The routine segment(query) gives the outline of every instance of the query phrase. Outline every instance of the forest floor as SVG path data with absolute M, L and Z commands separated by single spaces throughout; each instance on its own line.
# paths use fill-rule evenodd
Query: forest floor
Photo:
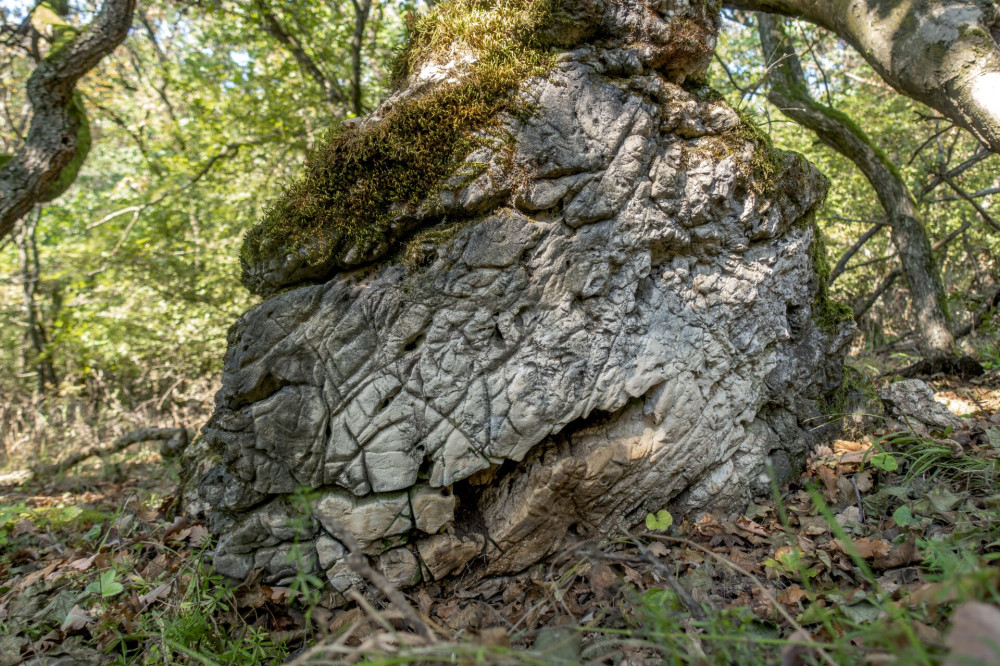
M 940 377 L 925 378 L 967 425 L 961 432 L 922 433 L 879 429 L 821 448 L 810 458 L 802 475 L 732 519 L 706 514 L 675 524 L 667 513 L 648 517 L 646 529 L 614 541 L 577 544 L 555 561 L 517 577 L 476 585 L 455 594 L 433 584 L 407 591 L 408 600 L 425 636 L 413 632 L 401 610 L 382 604 L 331 608 L 320 580 L 304 574 L 287 587 L 266 586 L 253 579 L 234 584 L 213 573 L 208 560 L 213 541 L 204 526 L 170 518 L 177 472 L 151 449 L 77 467 L 71 476 L 0 485 L 0 664 L 329 664 L 333 663 L 686 664 L 1000 664 L 1000 373 L 995 369 L 980 379 L 962 382 Z

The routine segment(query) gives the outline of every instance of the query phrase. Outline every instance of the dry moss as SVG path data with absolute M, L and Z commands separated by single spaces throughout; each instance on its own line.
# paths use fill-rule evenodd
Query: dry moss
M 311 266 L 332 263 L 335 267 L 351 247 L 376 248 L 391 244 L 390 223 L 440 188 L 444 182 L 456 174 L 471 151 L 489 141 L 482 130 L 499 129 L 500 114 L 520 115 L 530 111 L 514 92 L 523 80 L 546 72 L 555 64 L 548 48 L 556 43 L 551 27 L 559 24 L 559 0 L 454 0 L 410 25 L 407 45 L 400 54 L 395 69 L 400 81 L 428 61 L 446 61 L 471 55 L 473 62 L 463 80 L 399 102 L 376 124 L 353 129 L 336 128 L 328 132 L 320 148 L 308 157 L 304 175 L 266 208 L 261 223 L 247 233 L 241 253 L 244 272 L 267 257 L 268 252 L 296 252 L 305 247 Z

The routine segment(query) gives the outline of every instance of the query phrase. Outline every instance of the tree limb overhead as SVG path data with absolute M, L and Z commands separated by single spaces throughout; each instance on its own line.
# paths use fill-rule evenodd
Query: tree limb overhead
M 937 110 L 971 132 L 995 153 L 1000 153 L 1000 7 L 990 0 L 957 0 L 943 4 L 939 0 L 742 0 L 725 0 L 728 8 L 768 12 L 803 19 L 832 31 L 852 45 L 892 88 Z
M 37 67 L 26 83 L 27 94 L 33 115 L 25 142 L 14 157 L 0 169 L 0 239 L 10 234 L 16 222 L 31 209 L 58 180 L 62 171 L 76 155 L 81 124 L 86 122 L 81 112 L 75 108 L 74 89 L 79 80 L 122 42 L 127 35 L 137 0 L 105 0 L 98 15 L 88 27 L 66 44 L 53 50 Z

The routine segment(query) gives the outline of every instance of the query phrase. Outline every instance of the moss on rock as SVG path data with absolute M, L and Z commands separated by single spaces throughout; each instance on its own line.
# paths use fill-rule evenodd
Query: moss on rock
M 809 221 L 814 230 L 814 238 L 809 250 L 809 254 L 812 259 L 817 278 L 817 291 L 813 304 L 812 312 L 813 320 L 820 329 L 831 334 L 838 331 L 843 323 L 854 320 L 854 313 L 850 307 L 830 297 L 828 285 L 831 269 L 827 256 L 827 252 L 822 230 L 815 221 L 814 216 L 810 214 Z
M 843 376 L 840 386 L 835 390 L 822 398 L 819 403 L 820 410 L 825 414 L 831 416 L 844 416 L 857 413 L 871 415 L 881 413 L 883 409 L 881 400 L 874 385 L 868 377 L 858 369 L 845 365 L 843 369 Z
M 497 2 L 458 0 L 443 5 L 410 26 L 408 44 L 398 57 L 397 75 L 404 78 L 427 63 L 468 60 L 470 71 L 457 83 L 440 85 L 428 93 L 409 96 L 385 111 L 380 122 L 329 130 L 320 148 L 308 157 L 304 175 L 264 210 L 262 222 L 246 234 L 241 254 L 245 278 L 249 268 L 276 253 L 303 253 L 309 265 L 327 264 L 336 268 L 350 251 L 384 248 L 392 244 L 393 221 L 413 210 L 452 177 L 477 175 L 459 173 L 467 156 L 478 147 L 494 143 L 489 130 L 499 131 L 500 114 L 526 114 L 526 103 L 514 93 L 524 79 L 546 73 L 555 63 L 548 48 L 558 43 L 551 26 L 560 24 L 559 0 L 504 0 Z

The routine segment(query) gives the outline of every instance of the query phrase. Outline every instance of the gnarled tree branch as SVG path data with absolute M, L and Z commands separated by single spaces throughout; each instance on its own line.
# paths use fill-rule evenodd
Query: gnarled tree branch
M 924 349 L 932 355 L 948 354 L 954 342 L 943 305 L 944 293 L 932 254 L 930 242 L 915 202 L 908 188 L 893 164 L 846 115 L 813 99 L 809 91 L 799 58 L 791 48 L 781 21 L 773 15 L 758 13 L 757 17 L 761 43 L 770 74 L 770 87 L 768 98 L 787 117 L 810 130 L 823 142 L 852 161 L 869 181 L 886 213 L 893 240 L 901 257 L 902 269 L 909 286 Z
M 938 0 L 725 0 L 726 7 L 780 14 L 803 19 L 832 31 L 849 43 L 864 57 L 887 83 L 900 92 L 935 109 L 972 133 L 993 152 L 1000 154 L 1000 22 L 1000 6 L 990 0 L 953 0 L 945 4 Z
M 0 169 L 0 239 L 10 234 L 16 222 L 31 209 L 58 180 L 63 170 L 73 159 L 77 152 L 79 134 L 85 119 L 74 98 L 75 87 L 79 80 L 126 38 L 137 0 L 105 0 L 98 15 L 86 29 L 63 46 L 56 48 L 42 60 L 26 82 L 27 95 L 33 114 L 25 142 L 14 157 Z

